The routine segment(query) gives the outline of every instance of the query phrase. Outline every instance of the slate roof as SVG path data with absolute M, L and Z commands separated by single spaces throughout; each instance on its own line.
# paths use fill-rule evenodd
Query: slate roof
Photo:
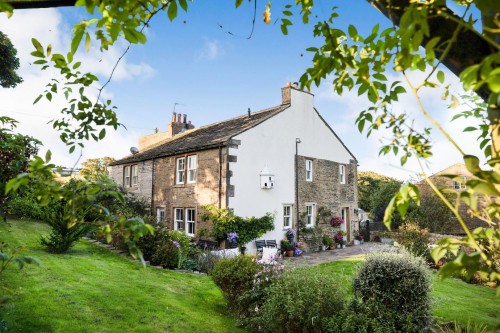
M 273 116 L 290 107 L 290 104 L 285 104 L 252 113 L 249 119 L 248 114 L 220 122 L 197 128 L 192 129 L 160 142 L 145 150 L 134 155 L 133 154 L 109 164 L 112 165 L 118 165 L 137 162 L 156 158 L 203 150 L 227 145 L 229 139 L 236 135 L 245 131 L 263 122 Z

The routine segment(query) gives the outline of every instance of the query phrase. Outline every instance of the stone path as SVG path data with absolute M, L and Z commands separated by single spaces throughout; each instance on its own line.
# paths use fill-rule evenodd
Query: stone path
M 361 256 L 375 252 L 380 252 L 395 251 L 395 246 L 373 242 L 366 242 L 357 246 L 349 246 L 343 249 L 328 250 L 320 252 L 306 253 L 298 257 L 287 257 L 282 259 L 282 260 L 286 268 L 292 268 L 315 265 L 318 265 L 322 263 L 344 259 L 352 257 Z

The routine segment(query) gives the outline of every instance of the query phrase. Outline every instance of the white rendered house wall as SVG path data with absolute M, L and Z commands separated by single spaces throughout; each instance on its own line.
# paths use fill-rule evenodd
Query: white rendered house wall
M 241 144 L 238 149 L 230 148 L 228 154 L 237 156 L 237 163 L 230 163 L 230 170 L 232 171 L 231 184 L 235 186 L 235 196 L 229 198 L 229 208 L 234 209 L 234 213 L 241 216 L 263 216 L 266 212 L 275 213 L 275 229 L 265 234 L 261 239 L 273 239 L 278 241 L 284 238 L 286 229 L 283 228 L 283 204 L 295 204 L 295 160 L 296 138 L 300 138 L 301 142 L 298 146 L 298 155 L 303 156 L 334 161 L 339 163 L 348 164 L 353 157 L 325 124 L 313 107 L 313 94 L 291 89 L 291 106 L 287 109 L 256 126 L 234 137 L 234 139 L 241 140 Z M 274 172 L 274 187 L 270 189 L 262 189 L 260 182 L 260 171 L 266 167 Z M 250 252 L 255 251 L 255 245 L 253 241 L 246 246 Z M 292 214 L 296 213 L 295 205 L 292 210 Z

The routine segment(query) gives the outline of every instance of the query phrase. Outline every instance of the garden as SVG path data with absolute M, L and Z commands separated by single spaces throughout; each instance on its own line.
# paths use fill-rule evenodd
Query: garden
M 2 307 L 2 322 L 9 331 L 28 331 L 81 332 L 96 331 L 187 332 L 288 331 L 347 332 L 384 332 L 397 331 L 397 325 L 407 325 L 405 330 L 419 332 L 447 323 L 444 332 L 459 332 L 450 329 L 456 322 L 464 327 L 469 322 L 485 332 L 487 326 L 491 331 L 499 322 L 500 310 L 494 288 L 468 284 L 456 279 L 441 280 L 420 261 L 412 257 L 393 258 L 389 255 L 371 258 L 366 261 L 360 258 L 340 261 L 286 272 L 281 265 L 264 265 L 247 256 L 215 260 L 208 276 L 140 266 L 138 262 L 98 247 L 86 240 L 80 240 L 68 253 L 55 255 L 47 253 L 40 243 L 40 237 L 49 234 L 49 225 L 29 220 L 10 220 L 10 226 L 2 223 L 0 230 L 3 239 L 14 246 L 26 246 L 19 250 L 19 254 L 36 257 L 41 262 L 40 266 L 30 265 L 20 270 L 15 267 L 5 270 L 0 276 L 3 286 L 10 289 L 9 299 Z M 399 281 L 375 279 L 379 286 L 368 283 L 377 274 L 395 277 L 402 264 L 412 274 L 397 274 Z M 409 298 L 413 301 L 406 314 L 395 301 Z M 171 238 L 167 241 L 178 249 Z M 374 305 L 378 311 L 371 311 Z

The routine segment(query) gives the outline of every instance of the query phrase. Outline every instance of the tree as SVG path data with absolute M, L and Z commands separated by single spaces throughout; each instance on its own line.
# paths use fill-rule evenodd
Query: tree
M 399 190 L 401 186 L 402 182 L 392 179 L 388 181 L 383 181 L 379 182 L 378 186 L 371 192 L 369 197 L 370 205 L 370 210 L 371 216 L 375 222 L 383 222 L 385 212 L 392 198 Z M 401 214 L 395 213 L 393 217 L 394 221 L 393 222 L 397 227 L 401 222 Z
M 16 71 L 20 65 L 19 60 L 17 57 L 17 51 L 12 44 L 9 38 L 4 34 L 0 30 L 0 85 L 5 88 L 12 88 L 23 81 L 22 78 L 17 75 Z
M 108 167 L 111 162 L 115 161 L 115 159 L 111 157 L 106 156 L 101 158 L 92 158 L 85 160 L 82 164 L 83 168 L 80 171 L 80 175 L 87 177 L 90 179 L 95 180 L 99 177 L 108 175 Z
M 7 182 L 20 174 L 27 171 L 28 165 L 30 158 L 37 154 L 39 145 L 42 143 L 36 139 L 12 131 L 16 126 L 17 122 L 13 119 L 8 117 L 0 117 L 0 170 L 2 170 L 0 173 L 0 212 L 2 215 L 5 222 L 7 219 L 7 209 L 6 205 L 9 200 L 11 200 L 11 196 L 5 193 Z
M 358 206 L 366 212 L 370 212 L 372 208 L 371 201 L 372 193 L 376 192 L 380 184 L 385 182 L 389 182 L 396 181 L 395 179 L 390 177 L 386 176 L 370 171 L 358 171 Z

